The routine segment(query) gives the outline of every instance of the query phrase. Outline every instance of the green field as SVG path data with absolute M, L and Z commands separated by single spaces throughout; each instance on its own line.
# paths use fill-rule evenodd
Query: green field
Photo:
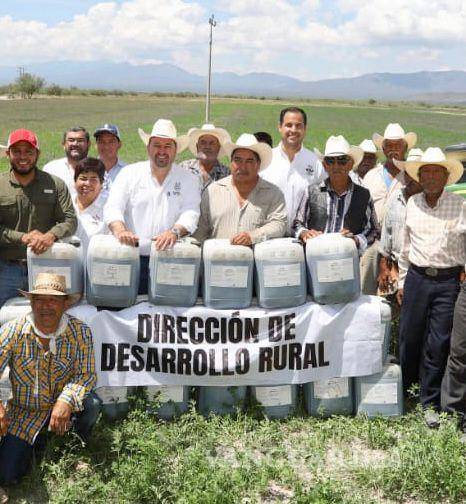
M 466 502 L 466 448 L 461 444 L 453 420 L 444 418 L 438 431 L 430 431 L 424 426 L 421 413 L 410 404 L 410 413 L 399 419 L 376 419 L 335 417 L 327 420 L 307 417 L 300 411 L 287 421 L 268 421 L 257 406 L 232 418 L 202 418 L 193 410 L 175 422 L 163 422 L 150 415 L 143 406 L 136 407 L 127 420 L 113 425 L 100 421 L 96 427 L 93 445 L 83 449 L 73 437 L 52 440 L 41 463 L 35 463 L 32 472 L 21 485 L 10 491 L 11 502 L 96 503 L 322 503 L 366 503 Z M 9 131 L 20 126 L 37 131 L 42 144 L 41 166 L 50 159 L 64 156 L 60 143 L 63 129 L 81 124 L 91 130 L 105 122 L 118 123 L 123 137 L 122 158 L 128 162 L 145 159 L 145 149 L 137 134 L 138 126 L 150 130 L 155 118 L 172 118 L 181 133 L 203 122 L 204 106 L 201 100 L 151 98 L 147 97 L 93 98 L 89 97 L 11 101 L 0 101 L 0 143 L 5 143 Z M 306 145 L 322 149 L 329 134 L 344 134 L 350 142 L 358 143 L 376 131 L 382 133 L 387 122 L 400 122 L 404 128 L 418 133 L 421 147 L 446 145 L 464 141 L 466 136 L 466 110 L 438 110 L 434 108 L 373 106 L 318 102 L 303 104 L 311 119 Z M 279 110 L 287 104 L 283 102 L 255 100 L 213 100 L 212 122 L 227 128 L 235 139 L 240 133 L 267 130 L 278 140 L 276 129 Z M 6 160 L 1 160 L 0 168 L 7 168 Z

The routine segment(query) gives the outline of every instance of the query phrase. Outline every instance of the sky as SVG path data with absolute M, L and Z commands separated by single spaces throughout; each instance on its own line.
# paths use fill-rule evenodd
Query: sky
M 64 60 L 129 62 L 133 64 L 170 63 L 196 74 L 206 75 L 208 55 L 209 16 L 213 13 L 217 21 L 213 37 L 213 72 L 231 71 L 242 74 L 253 72 L 271 72 L 306 80 L 355 76 L 375 72 L 411 72 L 425 70 L 466 70 L 466 0 L 330 0 L 124 0 L 100 2 L 93 0 L 0 0 L 0 65 L 26 66 L 31 63 Z

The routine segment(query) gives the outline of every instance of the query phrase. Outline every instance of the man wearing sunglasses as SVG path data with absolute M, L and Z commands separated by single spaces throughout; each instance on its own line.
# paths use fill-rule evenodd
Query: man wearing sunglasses
M 324 155 L 317 152 L 318 156 L 322 159 L 324 168 L 328 174 L 328 178 L 318 186 L 309 186 L 306 194 L 301 200 L 292 226 L 295 236 L 305 242 L 309 239 L 324 233 L 333 233 L 338 232 L 354 240 L 361 255 L 372 242 L 379 236 L 379 229 L 373 203 L 369 191 L 361 186 L 354 184 L 349 175 L 350 171 L 359 164 L 363 156 L 362 148 L 351 146 L 342 135 L 330 137 L 327 141 Z

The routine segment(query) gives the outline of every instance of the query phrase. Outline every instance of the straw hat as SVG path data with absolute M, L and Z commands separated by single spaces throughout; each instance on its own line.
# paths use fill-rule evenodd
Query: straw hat
M 462 144 L 451 145 L 446 148 L 445 152 L 447 159 L 454 159 L 458 160 L 462 162 L 466 162 L 466 143 L 462 143 Z
M 411 161 L 400 161 L 394 160 L 394 163 L 399 169 L 404 170 L 415 180 L 419 182 L 418 172 L 420 167 L 427 165 L 436 165 L 445 167 L 449 174 L 447 185 L 455 184 L 462 176 L 464 169 L 462 163 L 455 159 L 448 159 L 440 148 L 436 147 L 430 147 L 424 151 L 424 152 L 419 160 Z
M 377 149 L 375 145 L 371 139 L 364 139 L 359 145 L 359 146 L 363 151 L 364 153 L 368 153 L 377 154 Z
M 423 154 L 423 150 L 419 148 L 413 148 L 408 151 L 406 162 L 407 161 L 415 161 L 420 160 Z
M 80 298 L 82 294 L 68 294 L 66 291 L 66 281 L 65 276 L 49 273 L 39 273 L 36 278 L 33 291 L 25 291 L 18 289 L 20 293 L 29 299 L 31 299 L 33 295 L 42 295 L 65 296 L 70 305 L 76 303 Z
M 218 154 L 218 158 L 224 157 L 226 154 L 223 147 L 227 142 L 231 142 L 231 138 L 229 133 L 225 129 L 216 127 L 212 124 L 205 124 L 200 128 L 192 128 L 188 131 L 187 135 L 189 139 L 189 149 L 193 155 L 197 156 L 197 144 L 201 136 L 207 135 L 214 136 L 219 141 L 220 145 L 220 149 Z
M 186 135 L 177 136 L 177 131 L 175 126 L 171 120 L 163 119 L 158 119 L 154 124 L 152 130 L 150 134 L 146 133 L 143 129 L 139 128 L 138 131 L 140 137 L 146 146 L 147 146 L 151 138 L 154 137 L 166 138 L 174 140 L 177 146 L 177 154 L 181 153 L 181 152 L 187 148 L 189 141 L 188 136 Z
M 251 134 L 244 133 L 237 139 L 236 143 L 228 142 L 224 145 L 224 150 L 227 156 L 231 158 L 233 151 L 237 149 L 247 149 L 252 151 L 256 153 L 259 157 L 261 161 L 260 166 L 260 171 L 266 168 L 270 163 L 272 159 L 272 149 L 268 144 L 258 141 L 255 136 Z
M 326 143 L 324 154 L 321 153 L 318 149 L 314 148 L 314 151 L 321 161 L 326 157 L 336 157 L 346 155 L 350 156 L 353 160 L 353 171 L 357 167 L 363 158 L 364 152 L 362 148 L 357 146 L 351 145 L 348 142 L 341 134 L 337 136 L 330 136 Z
M 406 141 L 407 145 L 407 150 L 411 148 L 415 145 L 417 141 L 417 137 L 416 133 L 412 132 L 405 133 L 404 129 L 397 123 L 389 123 L 386 128 L 383 136 L 377 133 L 374 133 L 372 138 L 373 142 L 378 149 L 382 150 L 382 145 L 384 140 L 397 140 L 402 139 Z

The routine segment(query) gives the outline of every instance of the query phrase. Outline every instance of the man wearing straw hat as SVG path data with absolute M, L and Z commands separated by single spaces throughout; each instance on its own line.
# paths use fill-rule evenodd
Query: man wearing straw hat
M 403 185 L 403 176 L 395 165 L 393 160 L 404 160 L 407 151 L 413 147 L 417 140 L 417 135 L 412 132 L 406 133 L 399 123 L 392 123 L 387 125 L 383 136 L 375 132 L 372 138 L 373 142 L 378 149 L 383 151 L 386 160 L 367 173 L 363 180 L 363 184 L 371 194 L 378 220 L 381 226 L 385 214 L 387 202 L 394 192 Z M 366 251 L 361 260 L 361 276 L 363 294 L 376 294 L 377 290 L 378 264 L 378 243 L 376 242 Z
M 309 186 L 306 194 L 300 202 L 292 227 L 296 237 L 305 242 L 309 239 L 327 232 L 340 233 L 353 239 L 357 245 L 360 255 L 380 234 L 373 204 L 368 190 L 353 182 L 349 174 L 353 167 L 358 165 L 364 155 L 361 147 L 351 146 L 342 135 L 329 137 L 326 143 L 324 155 L 316 151 L 328 175 L 327 179 L 318 186 Z
M 32 312 L 25 316 L 5 324 L 0 331 L 0 376 L 9 366 L 12 395 L 5 408 L 0 402 L 0 483 L 10 485 L 21 479 L 29 468 L 34 446 L 47 430 L 63 435 L 72 427 L 84 442 L 88 440 L 93 426 L 98 417 L 100 406 L 99 402 L 91 392 L 96 382 L 91 330 L 81 321 L 65 313 L 66 309 L 79 299 L 79 295 L 67 295 L 64 276 L 47 273 L 38 273 L 33 291 L 19 291 L 30 299 Z
M 140 136 L 147 148 L 148 160 L 125 166 L 114 182 L 104 209 L 104 220 L 114 235 L 121 243 L 132 246 L 138 246 L 141 260 L 139 294 L 146 294 L 150 251 L 152 240 L 159 251 L 172 247 L 180 237 L 193 233 L 196 229 L 199 218 L 200 186 L 198 177 L 174 163 L 175 157 L 187 147 L 189 141 L 187 136 L 178 136 L 172 120 L 160 119 L 155 122 L 150 135 L 139 129 Z
M 192 128 L 188 131 L 189 149 L 195 157 L 182 162 L 180 166 L 188 170 L 199 177 L 201 185 L 203 191 L 213 182 L 230 175 L 230 171 L 228 167 L 220 163 L 219 159 L 225 156 L 223 147 L 226 143 L 231 141 L 229 133 L 224 129 L 215 127 L 213 124 L 205 124 L 200 128 Z
M 425 419 L 428 426 L 435 427 L 439 425 L 438 412 L 441 406 L 440 391 L 449 352 L 454 308 L 459 289 L 460 279 L 464 279 L 464 265 L 466 261 L 466 234 L 458 228 L 464 207 L 464 200 L 458 195 L 445 191 L 444 187 L 459 180 L 463 173 L 463 167 L 460 161 L 446 158 L 440 148 L 429 147 L 418 161 L 394 161 L 397 167 L 404 170 L 422 186 L 423 192 L 412 196 L 407 202 L 402 251 L 399 260 L 399 288 L 397 297 L 401 305 L 399 343 L 404 389 L 409 389 L 414 382 L 420 381 L 420 401 L 425 411 Z
M 251 134 L 242 134 L 235 143 L 229 142 L 224 146 L 225 152 L 231 157 L 231 175 L 212 184 L 208 188 L 202 195 L 201 212 L 198 229 L 194 236 L 201 241 L 210 238 L 221 238 L 230 239 L 232 244 L 248 246 L 267 239 L 284 236 L 287 228 L 287 218 L 283 193 L 273 184 L 262 179 L 259 175 L 259 171 L 265 168 L 270 162 L 272 155 L 272 150 L 269 145 L 259 141 Z
M 358 166 L 354 168 L 350 175 L 354 182 L 360 185 L 363 185 L 363 180 L 366 174 L 376 166 L 377 162 L 377 149 L 373 141 L 369 139 L 364 139 L 358 146 L 363 150 L 364 154 L 362 159 Z

